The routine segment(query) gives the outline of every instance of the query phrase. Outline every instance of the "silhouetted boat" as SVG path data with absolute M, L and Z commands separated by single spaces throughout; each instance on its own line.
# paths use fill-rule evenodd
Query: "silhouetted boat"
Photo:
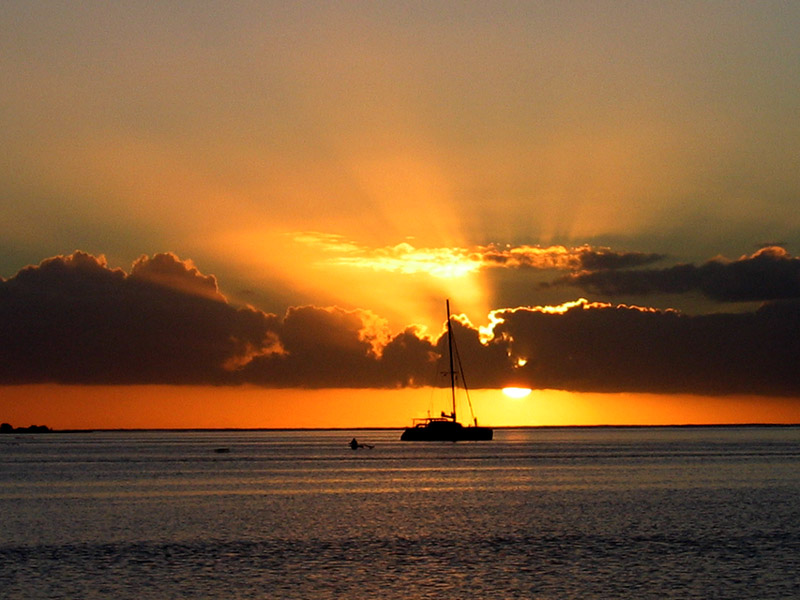
M 449 299 L 446 303 L 450 386 L 451 396 L 451 410 L 449 414 L 442 412 L 440 417 L 430 417 L 414 419 L 412 426 L 405 429 L 401 436 L 401 441 L 487 441 L 493 439 L 493 431 L 491 427 L 478 426 L 477 419 L 473 416 L 474 425 L 463 425 L 456 420 L 456 375 L 454 359 L 454 355 L 458 356 L 452 329 L 450 314 Z M 468 399 L 468 393 L 461 366 L 460 358 L 457 362 L 461 381 Z

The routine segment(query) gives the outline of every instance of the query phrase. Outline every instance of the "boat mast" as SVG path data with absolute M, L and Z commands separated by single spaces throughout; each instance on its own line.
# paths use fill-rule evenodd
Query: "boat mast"
M 449 299 L 446 299 L 447 321 L 448 342 L 449 358 L 449 368 L 451 385 L 452 413 L 453 422 L 456 422 L 456 409 L 455 386 L 455 376 L 453 356 L 453 347 L 452 328 L 450 316 L 450 312 Z

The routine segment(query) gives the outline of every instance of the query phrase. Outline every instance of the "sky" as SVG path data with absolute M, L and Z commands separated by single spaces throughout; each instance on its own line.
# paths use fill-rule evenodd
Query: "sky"
M 800 38 L 800 5 L 792 2 L 271 2 L 48 2 L 7 0 L 0 11 L 0 421 L 68 428 L 137 427 L 401 427 L 430 409 L 429 394 L 446 341 L 444 300 L 451 300 L 454 329 L 477 417 L 488 425 L 800 423 Z M 534 390 L 524 399 L 510 399 L 498 391 L 510 385 Z

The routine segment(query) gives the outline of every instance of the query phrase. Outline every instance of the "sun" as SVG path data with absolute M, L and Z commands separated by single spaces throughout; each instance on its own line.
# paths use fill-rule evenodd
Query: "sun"
M 519 399 L 523 398 L 527 396 L 531 393 L 531 389 L 527 388 L 515 387 L 505 387 L 502 391 L 507 397 L 515 399 Z

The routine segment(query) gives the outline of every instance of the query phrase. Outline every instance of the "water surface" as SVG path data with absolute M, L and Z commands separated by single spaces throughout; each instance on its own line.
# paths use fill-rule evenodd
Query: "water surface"
M 388 599 L 561 598 L 791 598 L 800 587 L 800 427 L 728 427 L 720 428 L 659 428 L 519 429 L 497 430 L 491 443 L 400 443 L 398 431 L 342 431 L 108 432 L 1 436 L 0 446 L 0 590 L 8 598 L 226 598 L 383 598 Z M 353 436 L 376 447 L 353 451 L 346 445 Z

